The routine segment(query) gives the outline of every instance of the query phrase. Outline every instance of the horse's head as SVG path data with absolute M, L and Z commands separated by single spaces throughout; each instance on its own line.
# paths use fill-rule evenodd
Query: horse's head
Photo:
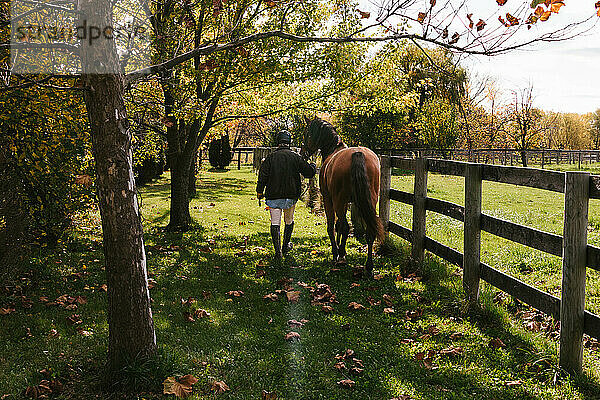
M 310 158 L 318 149 L 318 144 L 315 139 L 314 130 L 313 123 L 314 125 L 314 120 L 311 121 L 308 117 L 304 116 L 304 121 L 305 119 L 306 126 L 304 130 L 304 135 L 302 144 L 301 149 L 301 154 L 304 159 Z

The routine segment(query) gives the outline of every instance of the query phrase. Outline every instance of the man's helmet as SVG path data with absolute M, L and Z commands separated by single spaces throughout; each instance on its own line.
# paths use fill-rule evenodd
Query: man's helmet
M 291 144 L 292 138 L 291 139 L 291 135 L 288 130 L 283 130 L 279 132 L 278 137 L 278 144 Z

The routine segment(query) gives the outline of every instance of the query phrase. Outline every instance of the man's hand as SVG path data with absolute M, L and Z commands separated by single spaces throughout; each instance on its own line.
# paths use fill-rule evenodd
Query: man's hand
M 262 193 L 257 193 L 257 199 L 259 199 L 259 200 L 264 198 L 264 194 Z

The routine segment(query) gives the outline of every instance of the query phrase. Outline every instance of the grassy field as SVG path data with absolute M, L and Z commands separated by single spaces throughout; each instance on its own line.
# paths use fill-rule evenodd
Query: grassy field
M 482 191 L 482 212 L 492 216 L 562 236 L 563 227 L 564 195 L 559 193 L 493 182 L 484 181 Z M 561 297 L 561 258 L 482 232 L 482 244 L 481 257 L 483 262 L 556 296 Z M 427 235 L 462 252 L 463 238 L 463 223 L 433 212 L 427 212 Z M 428 197 L 449 201 L 464 206 L 464 178 L 430 173 L 428 177 Z M 595 313 L 600 313 L 600 272 L 588 268 L 588 276 L 586 288 L 586 308 Z M 590 204 L 588 238 L 588 242 L 596 246 L 600 245 L 600 200 L 591 199 Z M 392 202 L 390 219 L 410 229 L 412 221 L 412 207 L 396 202 Z M 392 181 L 393 188 L 412 193 L 414 181 L 411 175 L 399 173 Z M 592 174 L 600 174 L 600 165 L 585 166 Z M 552 168 L 559 170 L 573 170 L 577 165 L 563 165 Z
M 160 357 L 158 361 L 130 367 L 119 379 L 104 377 L 108 329 L 99 215 L 92 212 L 83 216 L 55 250 L 41 250 L 31 261 L 31 273 L 1 287 L 0 308 L 16 310 L 0 317 L 0 399 L 19 399 L 27 387 L 37 385 L 45 376 L 61 382 L 64 391 L 55 398 L 162 398 L 162 383 L 167 377 L 192 374 L 199 379 L 191 398 L 259 399 L 263 390 L 277 393 L 277 399 L 390 399 L 404 395 L 417 399 L 600 399 L 599 353 L 595 346 L 585 350 L 585 375 L 574 379 L 557 372 L 557 343 L 553 329 L 531 329 L 531 322 L 547 323 L 547 319 L 485 287 L 482 312 L 468 316 L 462 312 L 462 288 L 458 270 L 430 256 L 423 265 L 415 266 L 407 260 L 407 245 L 399 239 L 385 247 L 375 261 L 378 280 L 367 281 L 354 277 L 352 267 L 365 264 L 364 247 L 352 238 L 349 243 L 349 266 L 332 270 L 324 218 L 299 205 L 296 215 L 295 250 L 282 264 L 272 264 L 267 212 L 254 199 L 255 176 L 248 168 L 224 173 L 202 171 L 196 196 L 191 205 L 196 228 L 183 234 L 167 233 L 162 229 L 168 222 L 168 176 L 140 190 L 144 222 L 153 307 Z M 561 233 L 561 197 L 540 199 L 541 193 L 497 185 L 484 187 L 484 209 L 504 218 Z M 558 287 L 559 261 L 486 237 L 483 260 L 553 291 Z M 460 225 L 446 218 L 430 215 L 427 232 L 436 239 L 460 249 Z M 462 180 L 431 175 L 430 196 L 461 203 Z M 312 304 L 311 288 L 335 296 L 331 312 L 324 312 L 321 305 Z M 588 293 L 590 310 L 596 308 L 596 276 L 590 274 Z M 409 227 L 410 217 L 400 205 L 393 207 L 393 219 Z M 394 187 L 409 189 L 411 177 L 394 177 Z M 213 382 L 224 381 L 231 390 L 218 394 L 210 389 Z M 204 309 L 211 315 L 190 321 L 185 314 Z M 109 393 L 104 390 L 109 383 L 130 389 Z M 288 332 L 298 332 L 299 340 L 285 340 Z M 271 293 L 279 293 L 276 302 L 262 298 Z M 348 309 L 352 301 L 362 304 L 364 309 Z M 82 323 L 71 324 L 68 320 L 74 313 Z M 352 387 L 342 386 L 345 379 L 354 381 Z M 592 230 L 589 241 L 597 240 Z

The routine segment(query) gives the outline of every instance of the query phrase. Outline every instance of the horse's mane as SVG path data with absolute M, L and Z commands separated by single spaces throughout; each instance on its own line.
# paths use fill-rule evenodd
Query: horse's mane
M 322 150 L 326 150 L 335 148 L 341 141 L 336 129 L 332 124 L 316 116 L 311 122 L 309 126 L 309 131 L 311 136 L 311 140 L 319 146 Z

